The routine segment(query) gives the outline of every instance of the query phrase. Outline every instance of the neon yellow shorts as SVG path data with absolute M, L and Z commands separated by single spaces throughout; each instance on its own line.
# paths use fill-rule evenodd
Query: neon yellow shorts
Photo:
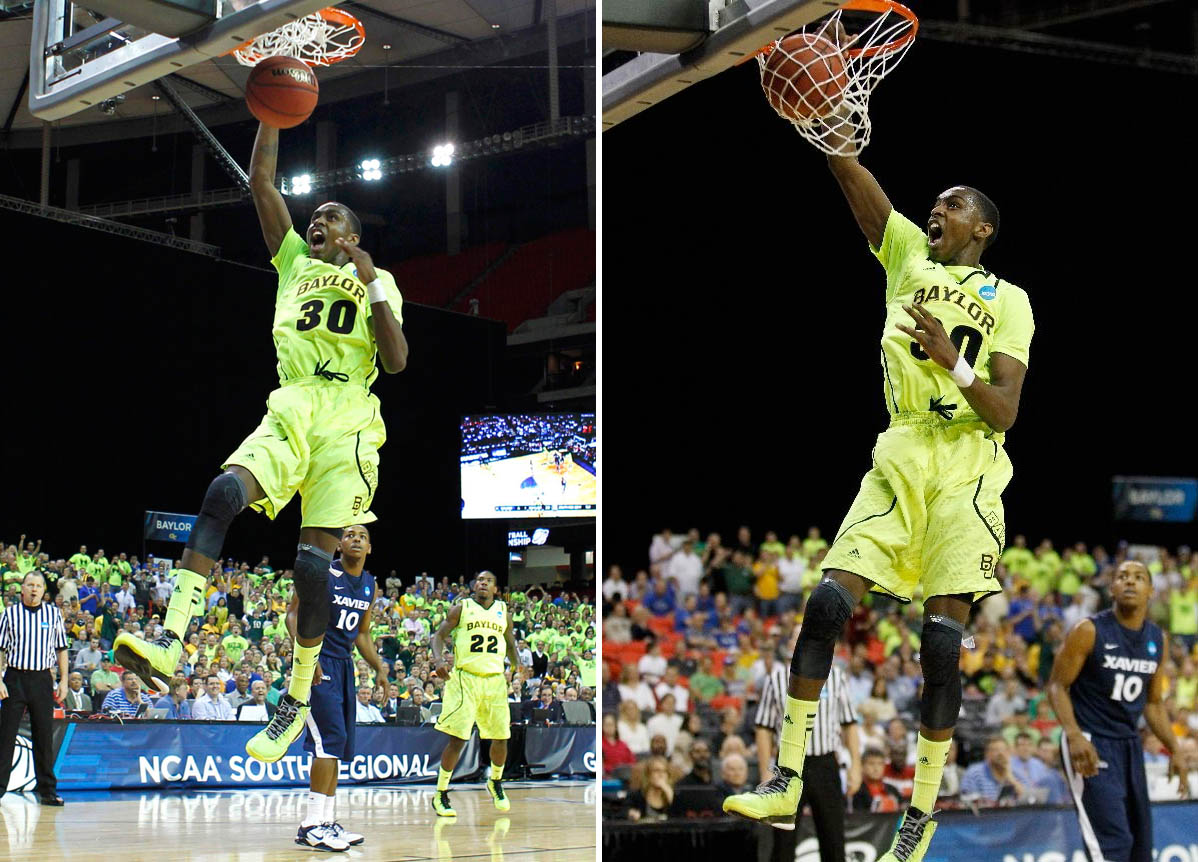
M 298 491 L 302 498 L 302 526 L 334 528 L 377 520 L 369 510 L 378 482 L 379 449 L 387 438 L 377 398 L 359 386 L 326 382 L 317 378 L 304 378 L 286 384 L 270 393 L 267 412 L 259 425 L 226 460 L 222 468 L 237 464 L 252 472 L 266 495 L 250 505 L 273 519 Z
M 507 697 L 507 683 L 503 674 L 488 676 L 478 676 L 455 668 L 446 684 L 443 693 L 443 709 L 434 728 L 460 739 L 469 739 L 474 725 L 478 725 L 480 737 L 484 739 L 508 739 L 510 735 L 510 714 Z
M 909 602 L 917 584 L 922 584 L 924 597 L 971 593 L 975 601 L 1002 588 L 994 572 L 1005 542 L 1005 524 L 1001 495 L 1012 476 L 1012 467 L 1003 447 L 989 428 L 979 423 L 947 425 L 935 414 L 908 414 L 894 419 L 889 429 L 879 435 L 873 455 L 873 467 L 863 478 L 860 489 L 821 567 L 849 571 L 874 582 L 874 590 Z

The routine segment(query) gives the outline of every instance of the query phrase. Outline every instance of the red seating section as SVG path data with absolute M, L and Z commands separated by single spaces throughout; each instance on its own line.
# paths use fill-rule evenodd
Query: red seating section
M 394 277 L 405 300 L 436 307 L 446 307 L 466 285 L 476 278 L 494 261 L 501 257 L 507 247 L 506 243 L 495 242 L 466 249 L 454 256 L 440 255 L 419 257 L 404 261 L 393 267 L 387 267 Z
M 471 299 L 478 299 L 481 316 L 504 321 L 510 333 L 524 321 L 545 316 L 549 305 L 563 293 L 593 284 L 595 279 L 595 231 L 583 228 L 562 231 L 518 246 L 511 256 L 485 277 L 468 296 L 453 302 L 460 293 L 509 250 L 509 243 L 495 242 L 466 249 L 454 256 L 439 255 L 414 258 L 389 267 L 407 301 L 469 313 Z M 587 310 L 587 320 L 595 320 L 594 303 Z

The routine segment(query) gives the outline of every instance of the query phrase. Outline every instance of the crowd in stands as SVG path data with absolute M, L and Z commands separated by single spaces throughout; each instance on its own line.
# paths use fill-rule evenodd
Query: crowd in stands
M 193 620 L 184 639 L 184 653 L 166 694 L 148 693 L 138 676 L 113 663 L 112 643 L 121 629 L 151 640 L 159 635 L 179 561 L 93 551 L 82 545 L 70 557 L 56 557 L 22 536 L 16 544 L 0 543 L 0 577 L 4 605 L 20 601 L 20 585 L 27 572 L 38 571 L 47 583 L 46 599 L 60 607 L 68 633 L 70 675 L 63 713 L 180 719 L 268 721 L 289 682 L 293 644 L 285 626 L 285 612 L 292 595 L 292 571 L 275 569 L 266 555 L 256 563 L 220 560 L 209 577 L 206 615 Z M 597 677 L 595 604 L 557 586 L 501 593 L 508 606 L 519 649 L 519 667 L 505 670 L 514 720 L 580 723 L 594 719 Z M 387 577 L 375 576 L 381 587 L 371 610 L 371 635 L 388 672 L 381 680 L 354 649 L 358 721 L 420 723 L 436 720 L 444 685 L 430 651 L 432 636 L 455 602 L 470 594 L 466 578 L 434 580 L 426 574 L 404 581 L 393 570 Z
M 544 414 L 539 415 L 509 415 L 469 417 L 462 423 L 462 455 L 464 459 L 482 453 L 490 455 L 499 449 L 505 451 L 503 457 L 513 457 L 549 451 L 571 452 L 575 458 L 594 464 L 594 448 L 596 444 L 594 414 Z
M 619 565 L 610 565 L 603 581 L 602 735 L 606 816 L 641 820 L 679 816 L 674 789 L 686 787 L 714 788 L 722 796 L 743 792 L 771 771 L 756 751 L 754 717 L 769 658 L 789 666 L 806 600 L 820 579 L 827 543 L 816 527 L 783 543 L 773 531 L 756 542 L 750 528 L 742 527 L 729 545 L 717 534 L 662 532 L 651 539 L 647 565 L 627 575 Z M 1167 711 L 1180 744 L 1198 759 L 1198 557 L 1189 550 L 1120 544 L 1113 552 L 1079 543 L 1059 551 L 1047 538 L 1033 549 L 1018 535 L 1002 556 L 996 574 L 1005 591 L 978 604 L 960 656 L 964 700 L 943 780 L 939 807 L 1070 802 L 1058 745 L 1061 730 L 1045 692 L 1054 657 L 1073 623 L 1110 605 L 1108 590 L 1116 566 L 1127 558 L 1146 563 L 1155 587 L 1148 615 L 1171 636 L 1164 663 Z M 919 593 L 908 606 L 878 594 L 868 595 L 849 620 L 837 652 L 859 720 L 861 782 L 849 774 L 847 752 L 840 753 L 849 811 L 895 811 L 911 796 L 922 680 L 918 660 L 923 608 Z M 1152 798 L 1167 797 L 1166 752 L 1145 726 L 1142 736 Z

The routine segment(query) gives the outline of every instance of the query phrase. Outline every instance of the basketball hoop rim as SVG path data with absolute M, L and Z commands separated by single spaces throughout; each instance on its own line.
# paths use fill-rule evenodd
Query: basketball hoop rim
M 918 33 L 918 18 L 912 10 L 896 0 L 850 0 L 840 6 L 838 10 L 862 11 L 883 14 L 893 11 L 910 22 L 911 26 L 898 37 L 888 42 L 868 48 L 845 50 L 844 56 L 853 59 L 863 56 L 869 58 L 882 53 L 892 53 L 904 50 Z M 763 55 L 768 56 L 777 45 L 777 40 L 764 46 L 756 52 L 737 62 L 738 66 L 750 59 Z
M 310 14 L 320 17 L 332 24 L 345 27 L 351 27 L 356 30 L 360 40 L 359 49 L 365 40 L 365 28 L 360 20 L 344 10 L 330 6 Z M 222 57 L 252 50 L 254 42 L 260 37 L 254 37 L 222 54 Z M 348 53 L 328 57 L 325 63 L 335 63 L 357 54 L 357 49 Z M 271 55 L 264 54 L 260 56 L 251 57 L 255 62 L 259 62 Z M 299 58 L 311 67 L 315 65 L 304 58 Z
M 881 14 L 892 11 L 910 21 L 911 27 L 900 36 L 884 44 L 864 49 L 850 49 L 845 52 L 848 57 L 864 56 L 871 57 L 879 53 L 888 53 L 903 50 L 918 33 L 918 18 L 912 10 L 896 0 L 850 0 L 839 8 L 845 10 L 875 12 Z

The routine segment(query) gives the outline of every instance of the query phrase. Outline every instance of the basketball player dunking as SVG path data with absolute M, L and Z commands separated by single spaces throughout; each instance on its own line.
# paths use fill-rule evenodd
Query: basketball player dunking
M 370 255 L 359 247 L 361 227 L 357 216 L 345 205 L 329 201 L 314 210 L 305 240 L 295 231 L 285 201 L 274 185 L 279 130 L 260 124 L 250 164 L 250 184 L 263 235 L 279 277 L 272 334 L 277 349 L 280 387 L 270 394 L 262 422 L 223 463 L 223 472 L 210 484 L 182 558 L 182 563 L 163 623 L 166 632 L 152 643 L 122 632 L 114 642 L 116 662 L 136 672 L 148 686 L 161 689 L 175 672 L 190 619 L 204 609 L 207 576 L 220 556 L 230 522 L 249 505 L 273 519 L 298 491 L 302 499 L 302 520 L 293 579 L 298 611 L 291 683 L 270 724 L 247 743 L 247 753 L 261 761 L 278 761 L 305 725 L 313 676 L 328 620 L 328 570 L 345 524 L 376 521 L 369 509 L 378 484 L 378 451 L 387 437 L 377 398 L 369 390 L 377 376 L 376 353 L 388 374 L 404 370 L 409 350 L 401 328 L 402 298 L 390 274 L 373 266 Z
M 450 737 L 442 758 L 432 805 L 438 816 L 457 816 L 449 801 L 448 786 L 460 754 L 477 722 L 480 738 L 490 740 L 490 773 L 486 785 L 498 810 L 510 810 L 510 803 L 502 787 L 502 777 L 510 734 L 510 716 L 504 667 L 505 653 L 514 671 L 520 667 L 517 648 L 506 604 L 496 598 L 497 586 L 494 574 L 485 570 L 475 577 L 473 595 L 454 605 L 432 639 L 432 652 L 439 676 L 448 677 L 443 696 L 443 708 L 435 727 Z M 452 631 L 454 635 L 454 661 L 451 673 L 442 662 L 445 640 Z
M 1077 622 L 1054 661 L 1047 694 L 1063 729 L 1061 739 L 1062 759 L 1077 809 L 1083 841 L 1090 862 L 1151 862 L 1153 855 L 1152 824 L 1142 746 L 1137 727 L 1141 716 L 1171 755 L 1169 773 L 1179 778 L 1181 796 L 1188 796 L 1187 772 L 1163 702 L 1165 677 L 1163 667 L 1168 654 L 1166 638 L 1158 626 L 1145 618 L 1152 591 L 1150 572 L 1140 562 L 1126 561 L 1117 569 L 1111 589 L 1114 607 Z
M 886 320 L 881 342 L 882 383 L 891 426 L 878 437 L 872 465 L 822 565 L 824 578 L 810 596 L 792 664 L 775 776 L 751 792 L 726 798 L 724 810 L 754 819 L 781 824 L 792 823 L 801 793 L 804 758 L 821 691 L 830 672 L 835 645 L 857 603 L 871 589 L 907 602 L 921 586 L 925 610 L 920 657 L 924 680 L 913 795 L 893 844 L 879 862 L 921 862 L 935 829 L 932 814 L 962 698 L 958 659 L 971 604 L 1000 589 L 994 570 L 1005 540 L 1001 494 L 1013 473 L 1002 443 L 1017 414 L 1034 324 L 1026 292 L 985 269 L 979 261 L 998 233 L 999 215 L 991 200 L 975 188 L 955 186 L 938 195 L 923 230 L 897 212 L 875 178 L 854 156 L 833 156 L 827 160 L 858 224 L 885 271 Z

